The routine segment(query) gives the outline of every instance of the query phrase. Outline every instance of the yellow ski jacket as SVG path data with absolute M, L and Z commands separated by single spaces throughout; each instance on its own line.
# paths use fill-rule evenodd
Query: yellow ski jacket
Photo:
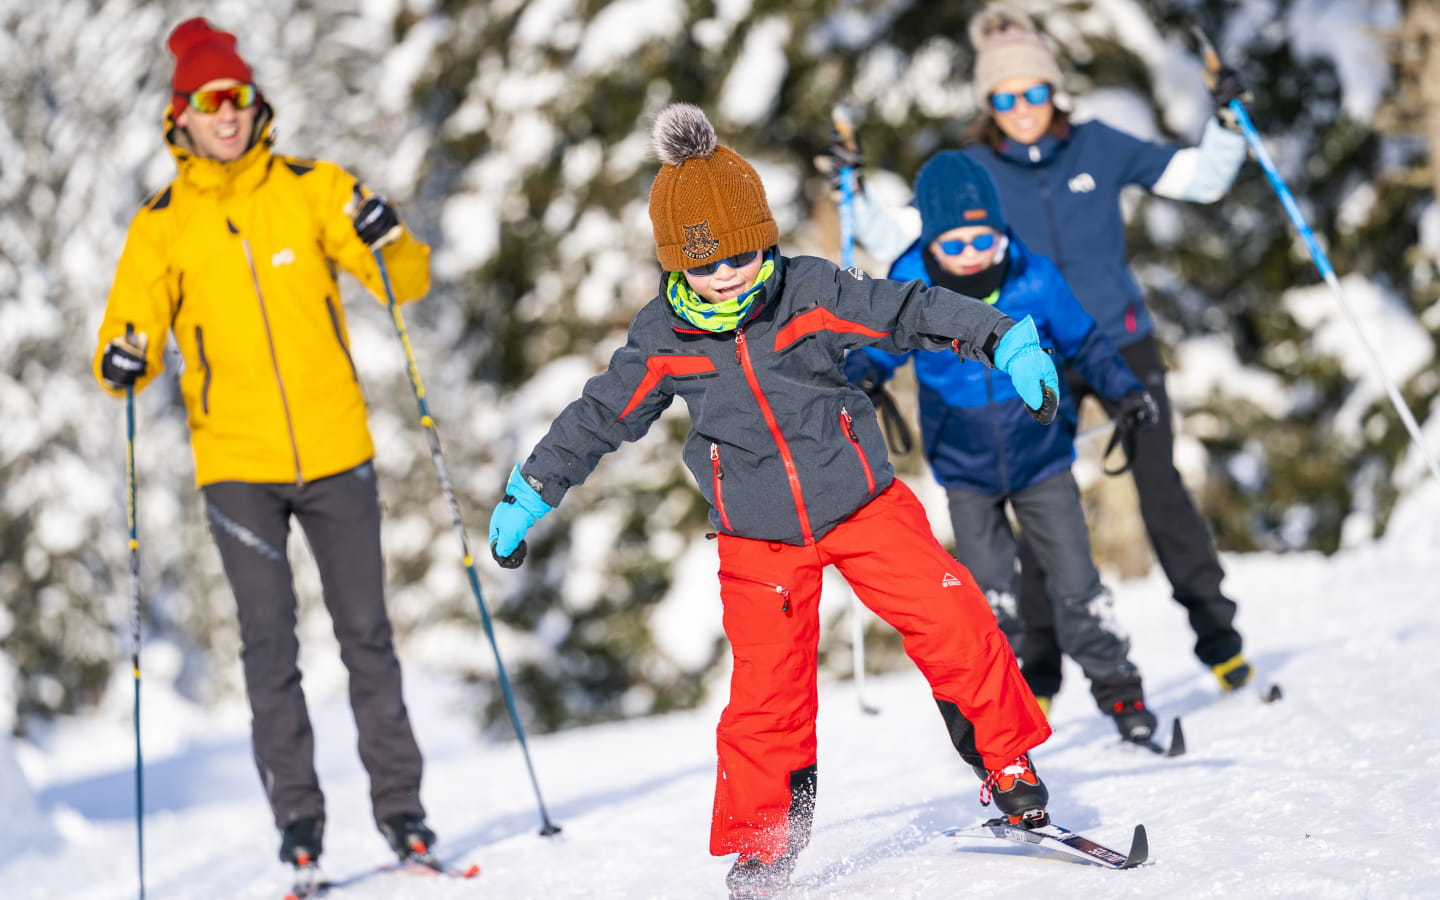
M 270 107 L 263 106 L 255 124 L 261 137 L 240 159 L 227 163 L 195 155 L 167 110 L 166 141 L 178 164 L 178 178 L 144 205 L 132 220 L 100 328 L 93 370 L 107 392 L 123 397 L 100 378 L 100 361 L 107 344 L 130 327 L 147 337 L 147 373 L 136 385 L 137 392 L 162 371 L 167 332 L 172 332 L 185 363 L 178 379 L 187 410 L 198 485 L 226 481 L 302 483 L 350 469 L 374 455 L 364 401 L 353 360 L 337 280 L 337 266 L 353 274 L 380 302 L 386 302 L 380 271 L 370 250 L 356 235 L 348 209 L 357 190 L 368 196 L 356 178 L 334 164 L 271 153 Z M 381 251 L 397 303 L 420 298 L 429 288 L 429 248 L 406 230 Z

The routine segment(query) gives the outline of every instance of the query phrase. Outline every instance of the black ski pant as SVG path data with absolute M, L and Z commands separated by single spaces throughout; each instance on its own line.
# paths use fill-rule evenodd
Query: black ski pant
M 963 560 L 990 603 L 1002 631 L 1016 652 L 1020 647 L 1025 622 L 1016 607 L 1017 575 L 1017 539 L 1005 510 L 1009 504 L 1023 534 L 1027 536 L 1048 577 L 1051 628 L 1058 638 L 1058 647 L 1078 663 L 1091 683 L 1091 693 L 1102 712 L 1113 715 L 1114 704 L 1144 699 L 1140 673 L 1129 658 L 1129 639 L 1114 613 L 1113 600 L 1094 565 L 1079 489 L 1069 469 L 1009 494 L 990 495 L 954 486 L 947 489 L 957 559 Z
M 424 816 L 419 796 L 422 762 L 402 696 L 401 673 L 384 604 L 378 494 L 371 462 L 303 485 L 226 481 L 203 486 L 208 521 L 237 604 L 245 681 L 252 712 L 252 741 L 257 768 L 278 828 L 298 819 L 324 815 L 324 802 L 314 765 L 313 736 L 302 688 L 298 658 L 296 599 L 286 547 L 292 515 L 302 528 L 318 566 L 323 596 L 349 677 L 349 696 L 357 728 L 359 753 L 370 779 L 372 809 L 377 823 L 400 812 Z
M 1165 370 L 1152 334 L 1118 349 L 1125 362 L 1154 398 L 1160 412 L 1156 426 L 1138 431 L 1129 470 L 1136 485 L 1143 522 L 1159 563 L 1171 583 L 1174 599 L 1185 608 L 1196 640 L 1193 650 L 1201 662 L 1211 667 L 1241 653 L 1243 639 L 1233 626 L 1237 605 L 1221 592 L 1223 574 L 1210 530 L 1196 508 L 1173 463 L 1172 412 L 1165 386 Z M 1022 671 L 1036 696 L 1054 696 L 1061 684 L 1061 653 L 1048 600 L 1044 568 L 1027 542 L 1021 547 L 1021 583 L 1019 604 L 1026 631 L 1020 647 Z M 1095 392 L 1076 371 L 1069 369 L 1063 371 L 1077 403 Z M 1117 413 L 1114 403 L 1096 395 L 1112 418 Z

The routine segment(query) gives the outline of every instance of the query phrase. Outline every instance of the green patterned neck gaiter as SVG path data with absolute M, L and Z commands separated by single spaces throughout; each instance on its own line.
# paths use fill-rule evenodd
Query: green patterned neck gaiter
M 743 318 L 756 295 L 776 269 L 773 251 L 768 251 L 751 287 L 742 294 L 732 299 L 718 303 L 711 303 L 699 295 L 690 287 L 683 272 L 679 271 L 669 273 L 667 284 L 667 297 L 672 310 L 691 325 L 709 332 L 721 332 L 734 330 Z

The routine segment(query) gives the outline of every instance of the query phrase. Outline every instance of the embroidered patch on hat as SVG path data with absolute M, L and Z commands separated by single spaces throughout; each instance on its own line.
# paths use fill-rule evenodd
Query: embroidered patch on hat
M 983 220 L 987 218 L 988 214 L 986 209 L 981 208 L 979 209 L 969 209 L 964 211 L 963 218 L 968 221 L 979 220 Z
M 711 232 L 709 222 L 705 221 L 695 225 L 682 225 L 685 239 L 683 250 L 684 254 L 691 259 L 700 260 L 713 255 L 718 248 L 719 242 Z

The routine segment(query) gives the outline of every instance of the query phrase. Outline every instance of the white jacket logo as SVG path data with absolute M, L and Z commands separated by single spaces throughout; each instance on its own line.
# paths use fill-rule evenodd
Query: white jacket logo
M 1096 183 L 1092 175 L 1086 171 L 1071 178 L 1067 184 L 1072 193 L 1083 193 L 1093 191 L 1096 187 Z
M 272 255 L 272 267 L 278 267 L 294 263 L 296 259 L 294 252 L 291 248 L 285 248 L 278 252 Z
M 959 578 L 948 572 L 946 572 L 941 583 L 942 587 L 952 587 L 963 586 L 963 582 Z

